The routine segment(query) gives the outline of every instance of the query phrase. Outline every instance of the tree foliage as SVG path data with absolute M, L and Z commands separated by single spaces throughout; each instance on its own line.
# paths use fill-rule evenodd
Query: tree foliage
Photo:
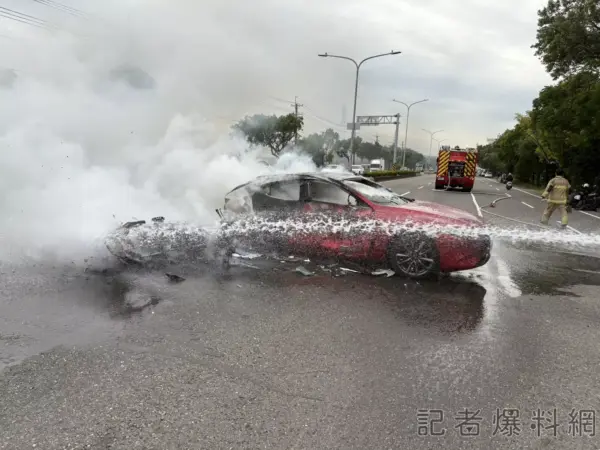
M 538 12 L 538 19 L 537 42 L 532 46 L 536 51 L 536 56 L 540 57 L 550 75 L 555 79 L 585 71 L 597 71 L 600 64 L 600 7 L 597 0 L 549 0 L 547 6 Z
M 321 133 L 314 133 L 301 140 L 299 144 L 304 151 L 311 155 L 314 162 L 317 166 L 323 166 L 330 163 L 334 159 L 334 154 L 340 146 L 340 138 L 339 133 L 330 128 Z
M 257 114 L 252 116 L 248 116 L 234 125 L 233 129 L 239 131 L 245 136 L 247 141 L 252 145 L 263 146 L 269 148 L 273 156 L 278 157 L 302 129 L 304 124 L 303 118 L 292 113 L 282 116 Z
M 335 155 L 346 160 L 346 165 L 350 165 L 351 156 L 349 152 L 350 146 L 350 139 L 340 139 L 339 134 L 331 129 L 328 129 L 321 133 L 314 133 L 301 140 L 301 148 L 312 156 L 314 161 L 317 166 L 322 166 L 331 163 Z M 391 167 L 393 159 L 393 146 L 383 146 L 377 142 L 372 142 L 364 141 L 360 136 L 356 136 L 354 146 L 357 157 L 368 160 L 377 159 L 384 159 L 388 167 Z M 420 162 L 424 162 L 425 158 L 422 154 L 411 149 L 406 149 L 406 166 L 413 167 Z M 401 165 L 402 149 L 399 148 L 397 154 L 398 165 Z
M 549 0 L 547 6 L 538 12 L 538 24 L 537 41 L 533 46 L 550 74 L 558 82 L 543 88 L 532 103 L 532 109 L 524 114 L 517 114 L 514 127 L 505 131 L 491 144 L 480 147 L 480 166 L 498 172 L 513 172 L 517 180 L 538 185 L 544 184 L 553 175 L 556 168 L 563 167 L 572 183 L 592 182 L 600 173 L 600 9 L 597 0 Z

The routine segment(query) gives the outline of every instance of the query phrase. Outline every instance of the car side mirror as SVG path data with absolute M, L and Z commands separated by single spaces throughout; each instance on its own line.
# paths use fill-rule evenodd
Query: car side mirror
M 358 201 L 357 200 L 353 195 L 349 194 L 348 197 L 348 205 L 352 207 L 354 207 L 358 205 Z

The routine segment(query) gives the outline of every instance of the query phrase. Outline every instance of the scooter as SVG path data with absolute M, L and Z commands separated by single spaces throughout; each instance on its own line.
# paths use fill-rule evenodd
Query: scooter
M 505 184 L 507 190 L 511 190 L 512 188 L 512 181 L 507 181 Z
M 593 192 L 587 194 L 583 192 L 575 192 L 570 196 L 569 201 L 569 206 L 574 209 L 578 210 L 589 211 L 596 211 L 600 205 L 600 198 Z

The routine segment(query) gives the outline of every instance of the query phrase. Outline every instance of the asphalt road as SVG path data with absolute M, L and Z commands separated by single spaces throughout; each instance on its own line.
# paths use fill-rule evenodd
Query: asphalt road
M 600 364 L 600 288 L 600 262 L 594 249 L 581 249 L 576 242 L 600 230 L 600 215 L 572 213 L 570 237 L 557 246 L 548 236 L 567 231 L 543 231 L 536 227 L 543 205 L 533 194 L 513 189 L 494 209 L 485 207 L 506 192 L 501 184 L 479 178 L 473 193 L 433 191 L 433 174 L 388 183 L 395 191 L 417 199 L 441 202 L 479 214 L 494 228 L 532 230 L 530 242 L 515 230 L 516 241 L 503 236 L 496 240 L 492 259 L 485 267 L 432 282 L 414 282 L 395 277 L 383 278 L 348 273 L 334 276 L 304 262 L 242 262 L 226 277 L 209 271 L 183 272 L 184 282 L 171 282 L 163 275 L 82 273 L 78 268 L 38 264 L 34 267 L 0 267 L 0 449 L 292 449 L 481 449 L 600 449 L 595 427 L 600 400 L 596 371 Z M 308 277 L 294 271 L 301 264 L 315 273 Z M 417 414 L 422 409 L 423 427 Z

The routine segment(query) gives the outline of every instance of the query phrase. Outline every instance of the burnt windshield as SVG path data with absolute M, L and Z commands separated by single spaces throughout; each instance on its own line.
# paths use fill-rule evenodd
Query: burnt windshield
M 410 199 L 405 198 L 382 186 L 375 183 L 369 184 L 363 181 L 355 181 L 347 180 L 343 183 L 351 189 L 359 193 L 374 203 L 384 205 L 404 205 L 410 203 Z

